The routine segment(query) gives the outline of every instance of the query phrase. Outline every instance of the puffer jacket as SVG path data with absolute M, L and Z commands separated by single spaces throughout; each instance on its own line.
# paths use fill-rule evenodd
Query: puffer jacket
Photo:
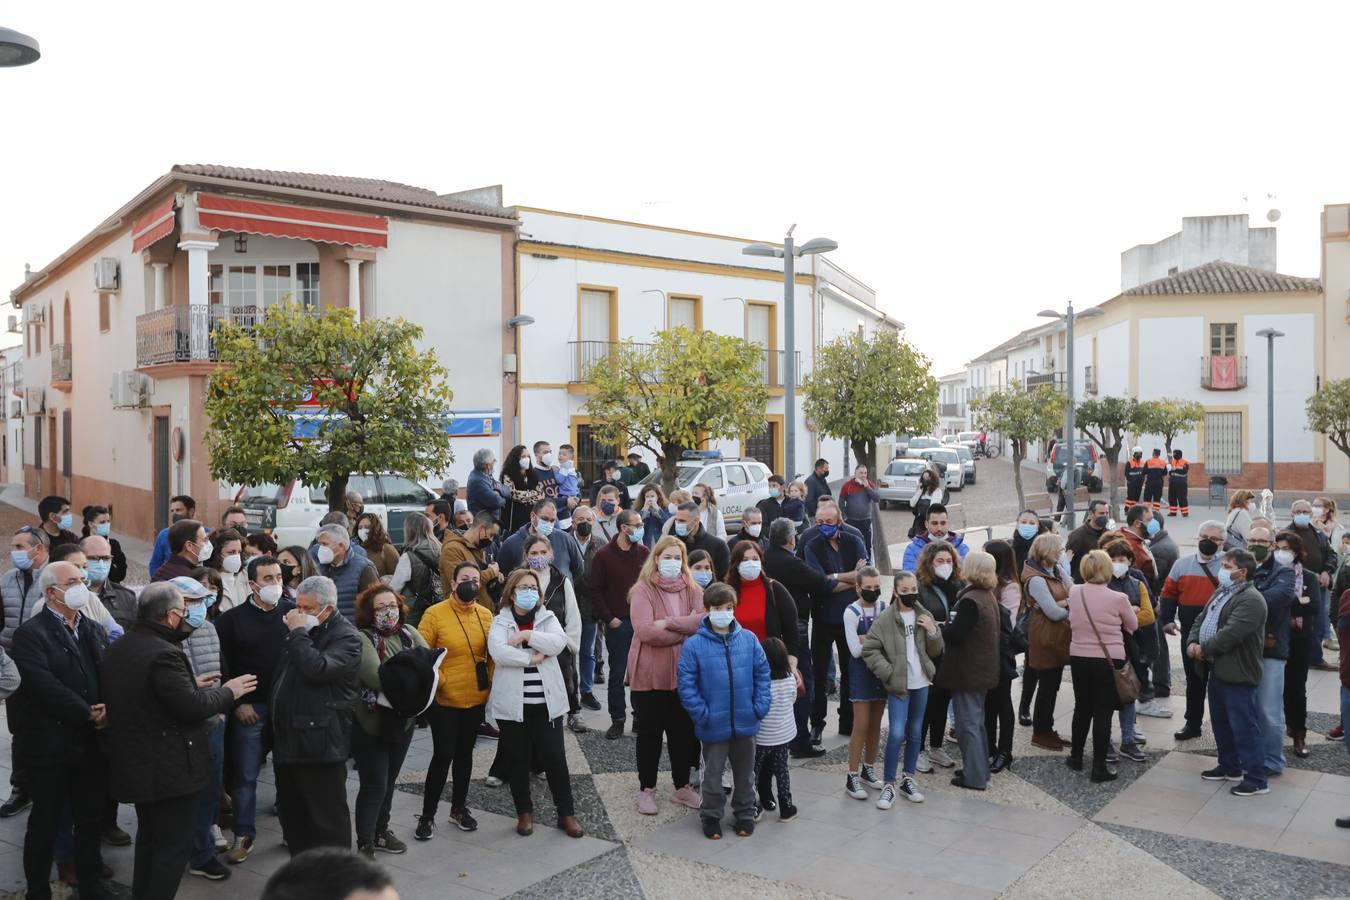
M 768 713 L 771 702 L 771 681 L 767 658 L 757 638 L 734 621 L 728 634 L 722 635 L 714 631 L 710 621 L 706 617 L 697 631 L 685 641 L 678 664 L 678 691 L 682 704 L 692 719 L 697 737 L 703 742 L 717 742 L 757 735 L 761 721 Z
M 341 613 L 336 612 L 309 632 L 299 628 L 288 632 L 274 683 L 268 711 L 272 726 L 275 761 L 280 764 L 345 762 L 348 756 L 353 715 L 352 702 L 356 698 L 362 639 L 357 630 Z
M 22 572 L 18 569 L 12 569 L 0 577 L 0 599 L 3 603 L 3 629 L 0 633 L 0 646 L 7 651 L 11 650 L 13 634 L 21 624 L 31 617 L 35 605 L 42 597 L 37 583 L 43 568 L 32 569 L 32 582 L 26 593 L 22 586 Z
M 549 719 L 555 719 L 568 711 L 569 703 L 566 687 L 557 657 L 567 646 L 567 638 L 556 616 L 546 608 L 537 608 L 528 643 L 520 648 L 508 645 L 509 638 L 520 630 L 515 620 L 513 609 L 508 603 L 494 618 L 488 636 L 488 650 L 495 665 L 491 692 L 487 700 L 486 717 L 492 723 L 503 721 L 524 722 L 524 689 L 525 671 L 534 652 L 543 653 L 544 659 L 536 667 L 542 679 Z
M 908 646 L 905 624 L 901 616 L 904 609 L 900 603 L 892 602 L 877 618 L 864 638 L 862 658 L 869 670 L 880 680 L 887 691 L 898 696 L 908 692 Z M 931 683 L 936 673 L 935 659 L 942 655 L 943 640 L 940 628 L 931 635 L 917 623 L 917 614 L 923 614 L 924 609 L 916 609 L 915 644 L 923 673 Z
M 221 654 L 219 637 L 212 622 L 207 621 L 189 635 L 183 643 L 184 651 L 188 658 L 194 677 L 199 677 L 204 674 L 221 672 Z
M 352 544 L 343 562 L 317 566 L 320 574 L 331 579 L 336 586 L 338 598 L 337 608 L 339 613 L 349 620 L 354 617 L 356 597 L 367 587 L 380 579 L 375 567 L 366 556 L 355 554 L 356 547 Z M 244 597 L 249 592 L 245 588 Z

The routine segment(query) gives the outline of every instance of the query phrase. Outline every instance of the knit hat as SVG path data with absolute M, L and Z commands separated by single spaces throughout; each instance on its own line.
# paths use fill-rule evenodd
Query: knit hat
M 448 651 L 445 647 L 438 649 L 414 647 L 394 655 L 379 666 L 379 677 L 382 695 L 389 707 L 401 716 L 411 718 L 421 715 L 433 703 L 438 687 L 441 661 Z

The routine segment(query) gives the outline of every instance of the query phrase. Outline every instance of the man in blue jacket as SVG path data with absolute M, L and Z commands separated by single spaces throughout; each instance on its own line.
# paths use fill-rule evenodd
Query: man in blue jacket
M 481 448 L 473 454 L 473 469 L 468 478 L 466 491 L 468 509 L 475 515 L 482 511 L 489 511 L 499 520 L 510 491 L 506 486 L 497 482 L 491 474 L 496 464 L 496 455 L 489 448 Z
M 1265 763 L 1269 774 L 1278 774 L 1283 771 L 1286 762 L 1283 750 L 1285 733 L 1284 690 L 1286 663 L 1289 655 L 1291 635 L 1290 624 L 1292 610 L 1296 602 L 1294 569 L 1277 561 L 1274 556 L 1273 534 L 1267 528 L 1252 528 L 1248 535 L 1248 549 L 1258 562 L 1253 582 L 1265 600 L 1267 608 L 1261 682 L 1258 687 L 1258 700 L 1262 715 L 1262 733 L 1265 749 Z
M 969 550 L 961 535 L 949 530 L 949 520 L 946 506 L 935 502 L 928 507 L 926 522 L 926 531 L 916 536 L 909 544 L 905 552 L 902 567 L 904 571 L 916 572 L 917 561 L 923 549 L 927 544 L 938 541 L 944 541 L 952 545 L 963 560 L 967 555 Z
M 168 511 L 170 520 L 170 525 L 184 519 L 195 518 L 196 506 L 195 501 L 190 495 L 176 495 L 170 499 Z M 148 566 L 148 570 L 152 575 L 172 554 L 169 543 L 168 532 L 170 528 L 166 527 L 159 532 L 153 544 L 152 553 Z
M 548 538 L 553 549 L 554 565 L 575 583 L 583 574 L 583 556 L 575 538 L 569 533 L 558 526 L 558 514 L 555 501 L 551 499 L 541 499 L 532 506 L 530 523 L 523 526 L 503 541 L 498 550 L 496 558 L 501 571 L 509 572 L 523 563 L 523 546 L 528 537 L 535 533 Z
M 847 660 L 851 658 L 843 625 L 843 611 L 859 597 L 852 586 L 831 594 L 819 604 L 812 627 L 811 647 L 815 694 L 812 710 L 812 744 L 818 743 L 824 727 L 827 702 L 826 683 L 828 679 L 832 651 L 837 652 L 839 661 L 839 734 L 851 735 L 853 710 L 849 697 L 850 681 Z M 816 511 L 817 533 L 804 548 L 803 559 L 810 566 L 829 578 L 849 584 L 857 569 L 866 562 L 866 551 L 862 540 L 854 530 L 844 531 L 836 505 L 821 502 Z

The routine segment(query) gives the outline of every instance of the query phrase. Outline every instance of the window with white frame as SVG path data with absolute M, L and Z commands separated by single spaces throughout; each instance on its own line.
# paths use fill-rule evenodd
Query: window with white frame
M 264 309 L 289 298 L 309 309 L 318 308 L 320 287 L 318 262 L 280 262 L 261 264 L 210 264 L 208 271 L 208 299 L 210 303 L 225 303 L 234 308 L 252 307 Z

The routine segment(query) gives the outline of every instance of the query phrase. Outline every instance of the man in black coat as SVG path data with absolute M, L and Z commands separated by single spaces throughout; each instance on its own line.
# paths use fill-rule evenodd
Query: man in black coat
M 709 532 L 701 524 L 699 506 L 692 501 L 678 506 L 671 532 L 684 543 L 688 552 L 701 549 L 709 553 L 717 580 L 724 581 L 728 571 L 730 552 L 727 543 Z
M 62 813 L 69 803 L 74 823 L 75 869 L 84 899 L 108 897 L 101 884 L 100 836 L 103 829 L 107 796 L 106 763 L 95 733 L 108 723 L 98 667 L 108 647 L 106 630 L 79 611 L 87 607 L 90 595 L 81 570 L 69 562 L 56 562 L 44 567 L 37 584 L 46 608 L 28 619 L 13 633 L 11 655 L 22 677 L 20 689 L 9 700 L 9 714 L 23 722 L 24 740 L 16 762 L 26 767 L 33 804 L 27 825 L 22 861 L 30 899 L 45 900 L 51 898 L 50 877 L 54 843 Z
M 358 630 L 337 611 L 337 588 L 328 577 L 316 576 L 305 579 L 297 588 L 296 607 L 283 617 L 288 632 L 268 712 L 271 719 L 278 808 L 289 853 L 294 856 L 315 846 L 351 847 L 352 821 L 346 794 L 346 768 L 361 652 Z
M 208 744 L 209 722 L 216 715 L 227 712 L 235 700 L 254 688 L 255 676 L 243 675 L 215 688 L 205 688 L 219 673 L 204 673 L 196 679 L 180 645 L 192 632 L 183 595 L 173 583 L 161 582 L 146 586 L 137 599 L 135 624 L 107 653 L 100 668 L 108 714 L 107 744 L 113 796 L 120 802 L 134 804 L 138 815 L 132 892 L 135 898 L 174 898 L 190 855 L 198 796 L 209 780 L 213 765 Z

